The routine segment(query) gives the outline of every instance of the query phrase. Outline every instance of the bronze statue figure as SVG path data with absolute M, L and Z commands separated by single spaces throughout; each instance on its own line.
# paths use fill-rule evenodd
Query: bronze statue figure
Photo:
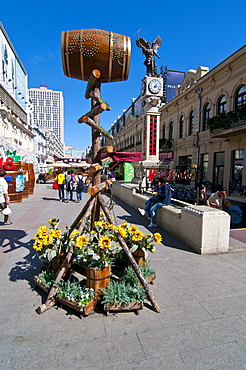
M 162 58 L 158 55 L 158 49 L 161 45 L 162 43 L 162 39 L 158 35 L 151 45 L 151 43 L 146 41 L 145 39 L 141 37 L 136 40 L 136 43 L 138 47 L 142 49 L 142 53 L 144 54 L 146 58 L 144 62 L 144 66 L 145 65 L 147 70 L 146 73 L 147 76 L 159 77 L 159 75 L 157 72 L 155 61 L 154 57 L 157 56 L 158 58 Z

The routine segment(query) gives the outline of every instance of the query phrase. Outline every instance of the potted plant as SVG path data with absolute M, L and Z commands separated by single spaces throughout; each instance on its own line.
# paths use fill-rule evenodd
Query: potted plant
M 117 230 L 120 236 L 123 237 L 127 245 L 136 261 L 138 265 L 144 264 L 146 261 L 149 252 L 153 253 L 156 249 L 155 248 L 155 244 L 162 242 L 162 237 L 160 233 L 156 233 L 152 234 L 152 233 L 146 235 L 141 231 L 135 225 L 131 225 L 126 222 L 118 226 Z M 124 260 L 125 260 L 124 251 L 120 251 L 119 257 Z
M 37 276 L 34 276 L 33 279 L 36 285 L 40 287 L 41 289 L 47 293 L 48 293 L 49 289 L 54 282 L 56 278 L 56 274 L 53 271 L 45 270 L 43 272 Z
M 122 280 L 131 285 L 141 285 L 141 284 L 137 275 L 131 265 L 124 270 L 124 274 Z M 139 264 L 139 268 L 141 272 L 147 283 L 152 283 L 156 276 L 155 271 L 153 268 L 152 269 L 149 262 L 144 263 L 146 264 L 140 265 Z
M 94 298 L 94 290 L 82 285 L 82 283 L 78 281 L 73 281 L 69 280 L 65 281 L 64 280 L 60 280 L 57 292 L 57 297 L 59 302 L 71 308 L 80 313 L 87 315 L 93 311 L 96 304 L 96 300 Z
M 138 285 L 133 286 L 123 281 L 117 281 L 113 283 L 111 281 L 107 288 L 108 289 L 102 289 L 103 297 L 102 303 L 104 304 L 104 312 L 129 311 L 138 311 L 143 308 L 143 303 L 145 299 L 145 293 L 142 287 Z
M 43 226 L 39 227 L 33 238 L 34 240 L 33 248 L 38 252 L 39 257 L 44 264 L 44 268 L 48 268 L 56 272 L 58 271 L 62 264 L 65 258 L 70 245 L 69 234 L 69 230 L 63 233 L 58 228 L 59 220 L 53 218 L 48 220 L 50 227 Z
M 118 236 L 117 231 L 117 227 L 106 221 L 95 221 L 92 229 L 88 234 L 84 234 L 78 237 L 75 244 L 77 260 L 81 259 L 86 262 L 86 266 L 87 288 L 93 288 L 98 298 L 100 297 L 102 288 L 106 288 L 110 280 L 111 272 L 111 265 L 115 260 L 121 248 L 117 240 Z

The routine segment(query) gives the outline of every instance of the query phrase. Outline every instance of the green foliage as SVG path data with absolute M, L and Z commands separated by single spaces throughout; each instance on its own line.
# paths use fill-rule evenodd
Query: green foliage
M 137 285 L 133 286 L 122 281 L 120 282 L 119 281 L 112 283 L 112 282 L 108 285 L 107 289 L 101 289 L 103 293 L 103 299 L 102 303 L 109 304 L 113 304 L 117 306 L 122 303 L 125 307 L 129 306 L 132 303 L 139 302 L 139 303 L 144 301 L 146 296 L 144 291 L 143 288 Z
M 56 278 L 57 274 L 51 271 L 45 270 L 37 277 L 38 282 L 43 284 L 47 288 L 49 288 L 54 282 Z
M 59 298 L 64 298 L 72 301 L 77 302 L 80 307 L 83 307 L 93 299 L 94 295 L 94 290 L 83 286 L 81 286 L 80 282 L 76 281 L 71 282 L 73 281 L 67 280 L 69 281 L 60 280 L 59 286 L 58 287 L 57 294 Z
M 131 285 L 136 285 L 140 283 L 140 282 L 133 268 L 131 267 L 127 267 L 124 272 L 123 279 L 123 281 L 130 284 Z M 150 267 L 149 263 L 146 262 L 144 265 L 140 265 L 138 266 L 141 272 L 145 279 L 146 279 L 153 276 L 155 274 L 155 270 Z

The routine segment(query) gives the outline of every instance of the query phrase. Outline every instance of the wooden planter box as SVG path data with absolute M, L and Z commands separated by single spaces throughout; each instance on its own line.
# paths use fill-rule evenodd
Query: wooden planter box
M 80 317 L 84 316 L 88 316 L 90 314 L 94 312 L 94 309 L 97 303 L 97 301 L 96 299 L 92 299 L 87 305 L 83 307 L 79 307 L 77 302 L 68 300 L 64 298 L 58 298 L 56 295 L 55 299 L 56 303 L 58 302 L 74 310 L 80 314 Z M 46 288 L 44 284 L 43 284 L 38 281 L 38 277 L 34 276 L 33 279 L 36 285 L 40 288 L 46 293 L 48 294 L 49 292 L 49 288 Z
M 97 303 L 97 299 L 93 299 L 87 304 L 83 307 L 80 307 L 77 302 L 63 298 L 57 298 L 57 301 L 63 305 L 64 305 L 74 310 L 80 314 L 80 317 L 87 316 L 92 313 L 94 312 L 95 307 Z
M 118 305 L 110 304 L 104 304 L 104 311 L 106 315 L 107 317 L 109 313 L 110 312 L 133 312 L 137 314 L 138 315 L 140 314 L 140 310 L 144 309 L 143 308 L 143 302 L 134 302 L 128 306 L 124 306 L 123 302 Z
M 86 267 L 86 278 L 87 278 L 86 282 L 86 286 L 93 289 L 95 293 L 95 297 L 99 299 L 100 299 L 102 293 L 101 292 L 101 288 L 105 289 L 108 285 L 110 281 L 111 273 L 111 267 L 110 265 L 102 269 L 98 269 L 94 268 Z
M 156 275 L 157 274 L 153 274 L 153 275 L 145 279 L 148 284 L 153 284 L 154 279 L 155 281 Z
M 38 281 L 38 277 L 36 276 L 34 276 L 33 279 L 36 285 L 46 293 L 48 294 L 49 290 L 49 288 L 46 288 L 44 284 L 43 284 Z
M 139 249 L 136 250 L 136 251 L 132 253 L 133 256 L 135 260 L 138 265 L 144 265 L 146 263 L 145 254 L 143 250 Z

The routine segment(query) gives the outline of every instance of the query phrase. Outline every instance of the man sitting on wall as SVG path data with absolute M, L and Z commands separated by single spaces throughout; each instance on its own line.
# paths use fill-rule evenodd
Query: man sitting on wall
M 161 187 L 161 194 L 159 194 L 157 195 L 158 201 L 157 203 L 153 205 L 150 209 L 151 222 L 148 226 L 148 227 L 153 228 L 157 227 L 156 222 L 156 213 L 157 209 L 163 206 L 167 206 L 170 205 L 173 189 L 166 178 L 163 178 L 163 183 Z
M 218 209 L 223 209 L 223 205 L 227 203 L 228 202 L 226 198 L 226 194 L 227 194 L 226 188 L 222 187 L 216 192 L 211 194 L 207 202 L 207 205 L 211 207 L 220 208 Z

